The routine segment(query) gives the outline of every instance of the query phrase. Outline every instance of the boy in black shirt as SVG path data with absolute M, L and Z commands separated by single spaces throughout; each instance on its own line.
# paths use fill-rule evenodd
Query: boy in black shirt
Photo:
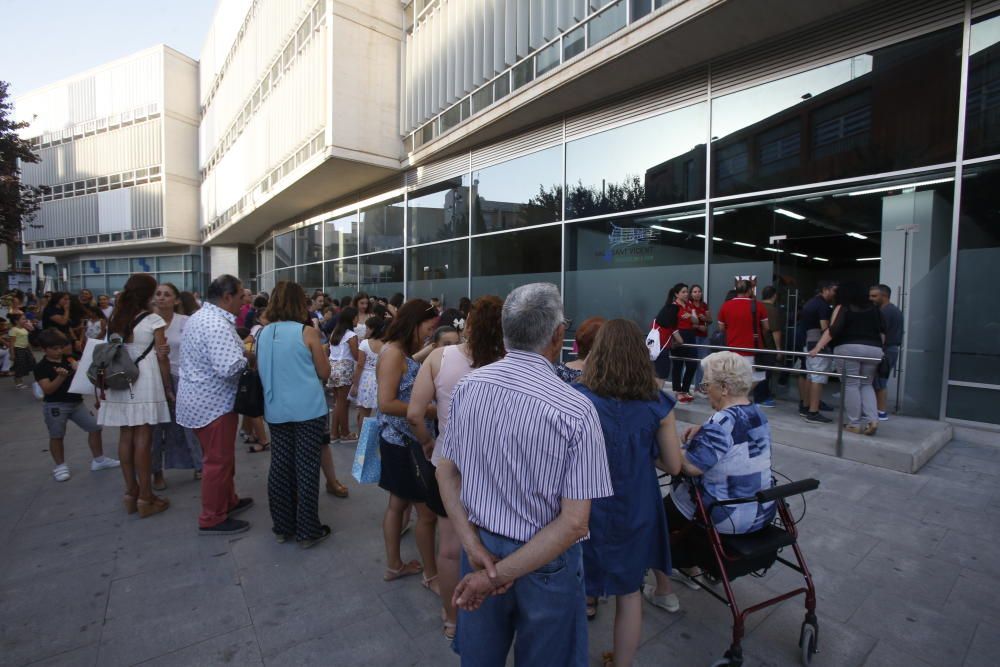
M 45 356 L 34 368 L 34 377 L 41 387 L 44 394 L 43 414 L 50 438 L 50 450 L 55 466 L 52 473 L 55 480 L 61 482 L 70 479 L 70 471 L 64 460 L 64 447 L 63 442 L 67 422 L 71 420 L 88 433 L 88 443 L 93 456 L 91 471 L 119 467 L 119 461 L 104 456 L 101 429 L 94 416 L 84 404 L 81 395 L 68 392 L 78 364 L 72 357 L 72 344 L 65 334 L 56 329 L 46 329 L 39 334 L 39 343 Z

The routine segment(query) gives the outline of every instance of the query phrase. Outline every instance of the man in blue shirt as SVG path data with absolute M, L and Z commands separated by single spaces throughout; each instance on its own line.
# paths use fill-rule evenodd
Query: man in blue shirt
M 799 392 L 800 396 L 799 413 L 808 423 L 823 424 L 833 423 L 831 419 L 821 414 L 823 386 L 828 382 L 828 376 L 817 373 L 829 372 L 833 368 L 832 360 L 817 356 L 805 358 L 806 369 L 814 373 L 799 376 Z M 801 351 L 808 352 L 820 339 L 823 332 L 829 327 L 836 291 L 836 284 L 830 281 L 821 281 L 818 285 L 817 294 L 803 307 L 798 324 L 805 332 L 805 346 Z

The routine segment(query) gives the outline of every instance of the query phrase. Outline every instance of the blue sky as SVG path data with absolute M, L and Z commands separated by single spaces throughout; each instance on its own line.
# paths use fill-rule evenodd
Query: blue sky
M 0 79 L 9 81 L 15 96 L 159 43 L 164 43 L 196 59 L 214 13 L 215 0 L 0 0 Z

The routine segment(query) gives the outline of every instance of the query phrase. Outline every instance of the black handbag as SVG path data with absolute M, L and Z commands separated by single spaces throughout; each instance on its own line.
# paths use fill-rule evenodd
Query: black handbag
M 239 380 L 234 406 L 235 412 L 246 417 L 256 418 L 264 415 L 264 392 L 261 380 L 256 365 L 248 364 L 241 373 Z M 256 352 L 257 339 L 254 343 L 254 352 Z
M 404 437 L 407 447 L 416 480 L 425 497 L 423 502 L 436 514 L 443 517 L 447 516 L 440 494 L 435 474 L 436 470 L 432 463 L 425 456 L 422 447 L 417 441 L 408 437 Z

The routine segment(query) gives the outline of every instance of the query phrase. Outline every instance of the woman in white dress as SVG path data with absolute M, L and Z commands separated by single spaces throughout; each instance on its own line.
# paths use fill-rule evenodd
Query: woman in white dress
M 117 300 L 108 328 L 108 336 L 120 335 L 130 356 L 137 364 L 140 374 L 131 389 L 118 390 L 108 389 L 100 404 L 97 421 L 103 427 L 120 427 L 119 455 L 126 488 L 123 502 L 129 515 L 136 512 L 143 518 L 167 510 L 169 500 L 153 495 L 151 473 L 151 446 L 153 425 L 172 421 L 167 401 L 173 402 L 168 355 L 161 353 L 167 342 L 165 333 L 166 323 L 160 316 L 149 310 L 158 283 L 150 274 L 133 274 L 126 283 Z
M 156 425 L 153 430 L 152 457 L 153 490 L 164 490 L 167 484 L 163 474 L 164 469 L 184 469 L 193 470 L 194 479 L 201 479 L 202 453 L 200 443 L 192 430 L 179 426 L 176 422 L 173 406 L 171 406 L 171 422 Z M 166 281 L 157 287 L 154 297 L 155 311 L 166 323 L 165 332 L 166 346 L 158 351 L 169 354 L 170 386 L 175 394 L 179 382 L 180 352 L 181 339 L 188 316 L 177 312 L 180 304 L 180 293 L 176 286 Z

